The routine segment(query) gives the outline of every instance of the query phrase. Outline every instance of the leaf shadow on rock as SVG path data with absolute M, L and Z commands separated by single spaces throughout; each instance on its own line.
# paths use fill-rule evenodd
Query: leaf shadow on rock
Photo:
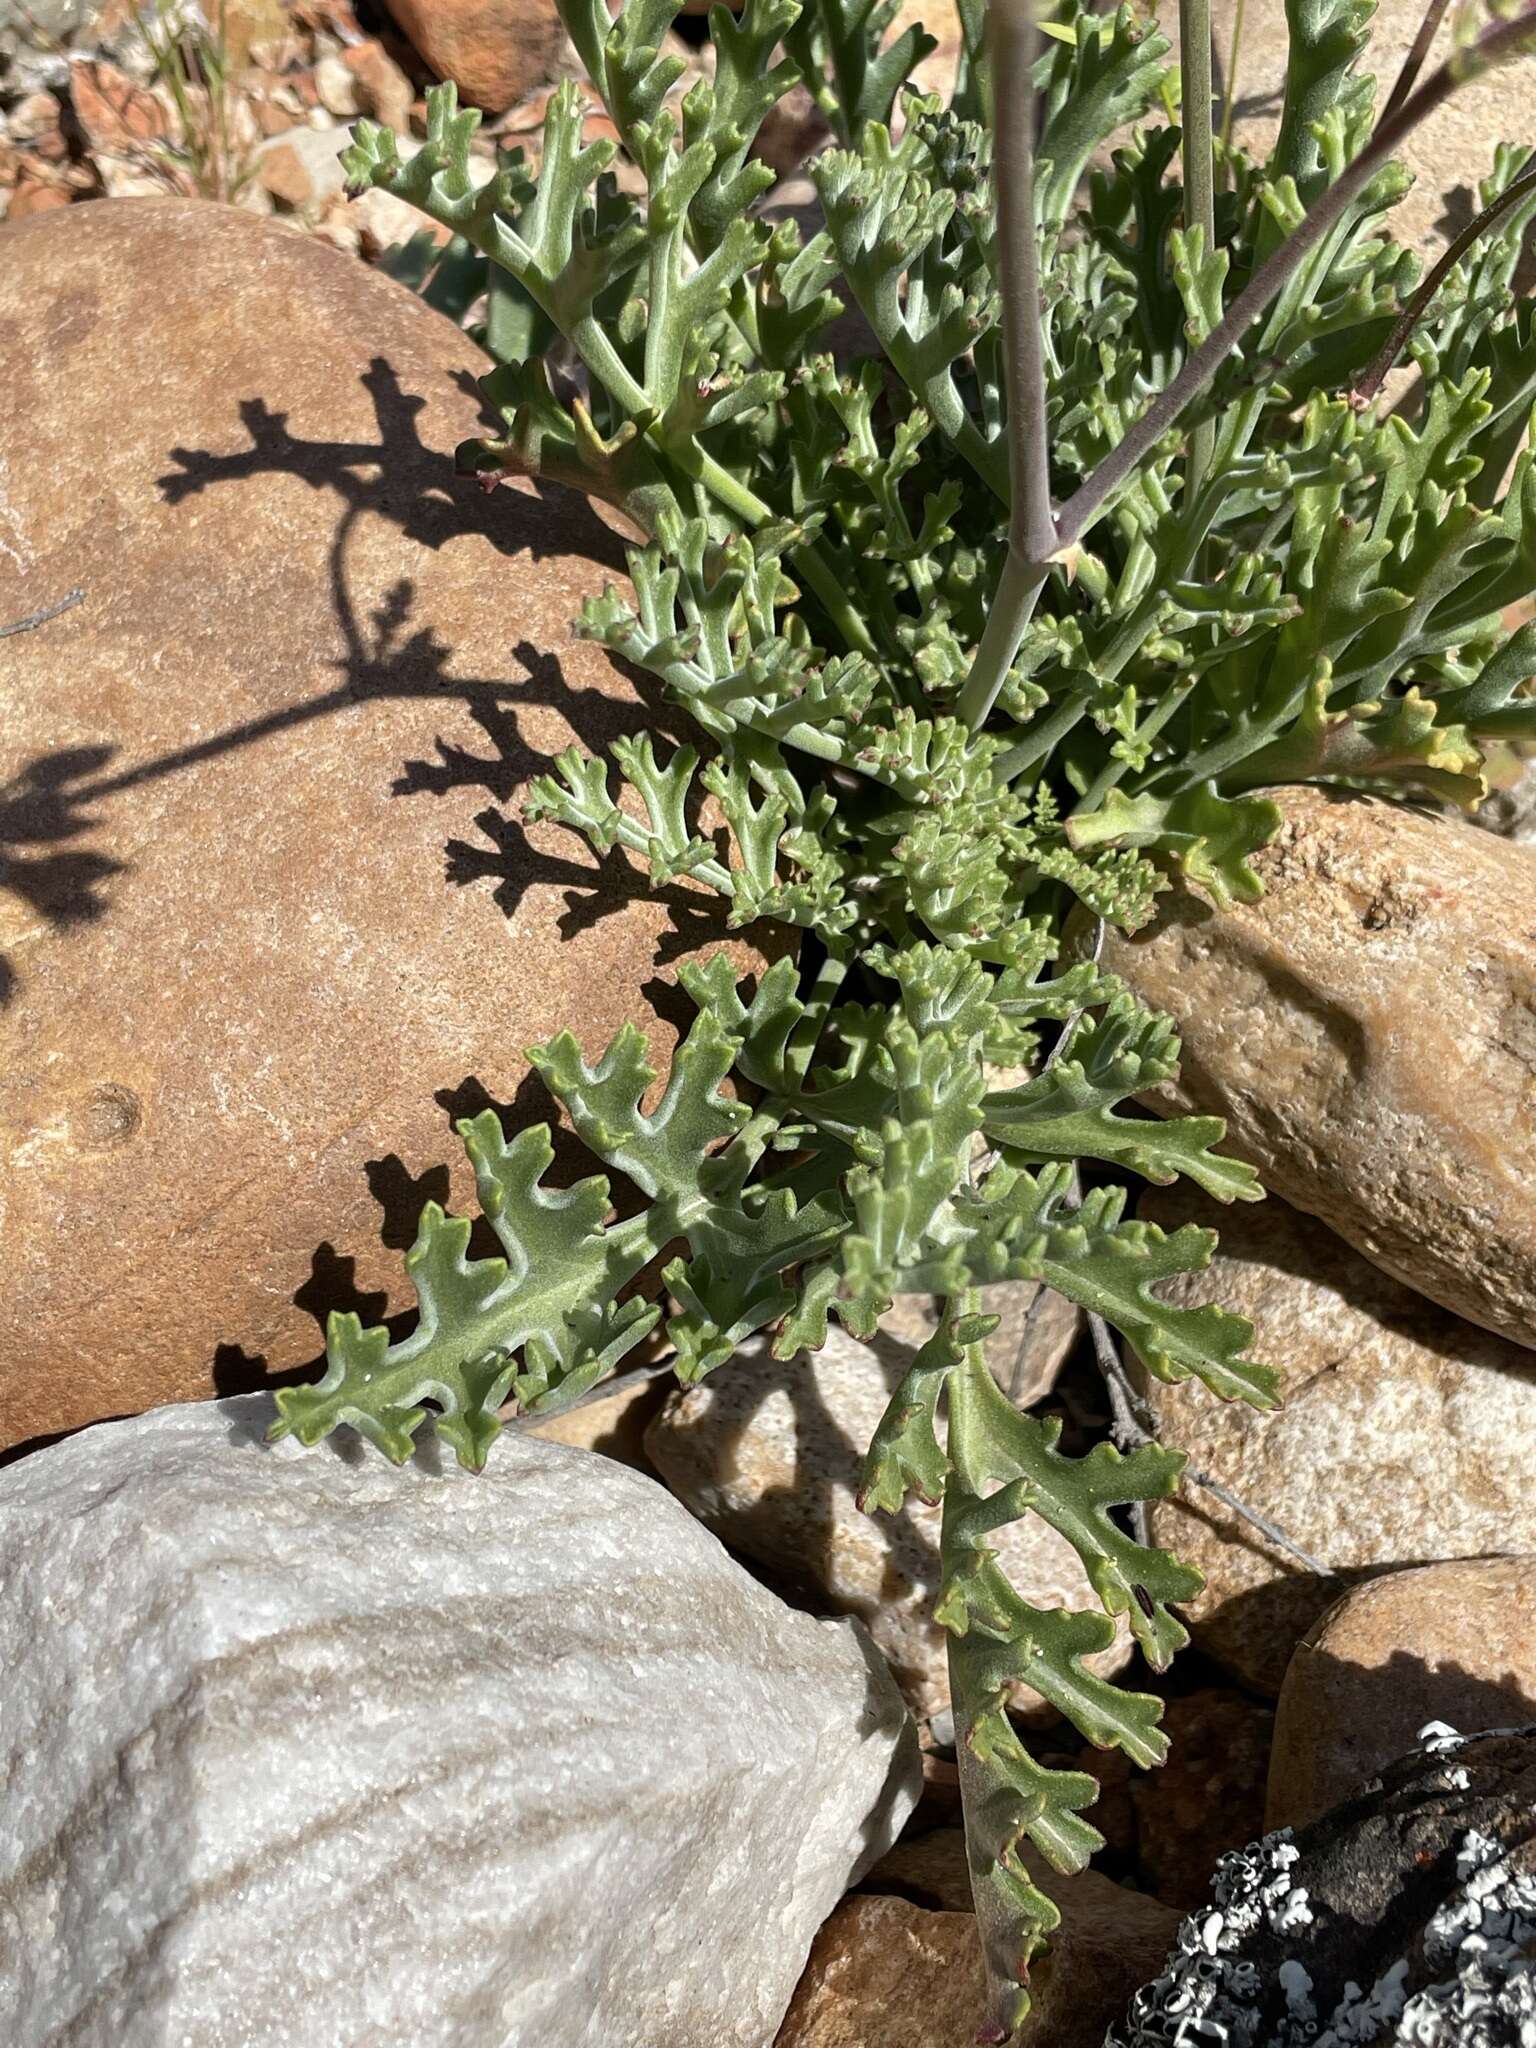
M 682 886 L 657 886 L 616 848 L 601 858 L 551 852 L 529 839 L 515 801 L 533 778 L 553 768 L 553 756 L 529 738 L 523 713 L 556 708 L 584 747 L 595 753 L 621 733 L 681 737 L 681 713 L 665 702 L 653 677 L 615 661 L 635 695 L 633 704 L 599 688 L 573 686 L 558 655 L 523 638 L 511 646 L 508 677 L 462 677 L 451 673 L 454 652 L 427 623 L 411 625 L 418 592 L 403 577 L 363 622 L 348 581 L 347 540 L 361 517 L 385 517 L 416 545 L 432 550 L 474 534 L 519 563 L 572 550 L 622 577 L 625 543 L 580 496 L 557 485 L 536 484 L 536 494 L 486 489 L 457 475 L 450 456 L 422 444 L 416 422 L 426 400 L 404 391 L 392 366 L 377 358 L 364 377 L 379 427 L 378 441 L 312 441 L 291 433 L 285 416 L 253 397 L 238 408 L 250 445 L 231 454 L 174 448 L 175 470 L 160 479 L 162 494 L 174 506 L 204 491 L 280 471 L 335 494 L 344 506 L 331 549 L 330 576 L 334 608 L 347 648 L 335 689 L 133 772 L 136 781 L 369 699 L 409 697 L 460 704 L 490 745 L 485 751 L 458 734 L 431 736 L 432 752 L 404 760 L 391 792 L 399 798 L 444 797 L 464 789 L 483 789 L 493 802 L 473 819 L 481 840 L 449 837 L 444 846 L 446 880 L 457 887 L 490 880 L 496 905 L 510 918 L 533 886 L 565 886 L 567 907 L 560 934 L 575 937 L 644 896 L 671 913 L 656 954 L 658 967 L 724 936 L 720 900 Z
M 348 573 L 349 541 L 363 519 L 387 518 L 414 544 L 432 550 L 476 534 L 519 565 L 572 550 L 622 575 L 624 543 L 579 496 L 558 486 L 489 493 L 456 475 L 450 455 L 422 444 L 417 425 L 425 400 L 405 391 L 393 367 L 377 358 L 364 377 L 378 425 L 377 440 L 306 440 L 258 396 L 239 405 L 248 445 L 229 453 L 176 447 L 159 488 L 171 506 L 275 471 L 296 475 L 341 503 L 328 561 L 331 599 L 343 646 L 334 687 L 92 784 L 85 794 L 97 799 L 371 700 L 410 698 L 467 713 L 470 726 L 443 733 L 424 722 L 421 752 L 403 760 L 389 793 L 400 799 L 429 799 L 478 788 L 492 801 L 473 819 L 481 840 L 452 836 L 444 842 L 444 881 L 455 888 L 490 881 L 493 902 L 510 919 L 534 886 L 564 888 L 566 909 L 556 929 L 573 938 L 642 898 L 667 910 L 653 950 L 657 969 L 726 937 L 726 906 L 719 897 L 684 885 L 657 886 L 617 848 L 600 858 L 557 827 L 543 828 L 535 845 L 516 810 L 517 797 L 554 759 L 527 731 L 528 710 L 556 709 L 579 743 L 595 753 L 623 731 L 678 742 L 682 716 L 662 699 L 655 679 L 618 662 L 634 697 L 570 683 L 559 655 L 524 638 L 511 647 L 506 677 L 465 677 L 454 673 L 454 651 L 418 613 L 418 590 L 404 577 L 367 608 Z M 592 1172 L 594 1163 L 562 1126 L 557 1108 L 530 1073 L 511 1104 L 494 1101 L 475 1076 L 437 1095 L 450 1121 L 491 1106 L 511 1131 L 533 1121 L 550 1122 L 556 1150 L 555 1183 Z M 396 1154 L 368 1162 L 369 1185 L 382 1213 L 382 1241 L 397 1251 L 413 1242 L 422 1203 L 447 1197 L 447 1173 L 438 1163 L 415 1175 Z M 349 1311 L 376 1322 L 386 1303 L 356 1289 L 354 1261 L 327 1244 L 315 1249 L 310 1276 L 292 1298 L 324 1330 L 330 1311 Z M 260 1357 L 227 1343 L 214 1360 L 214 1380 L 221 1395 L 300 1381 L 313 1375 L 314 1365 L 270 1375 Z M 661 974 L 636 989 L 660 1019 L 682 1033 L 692 1020 L 692 1003 Z M 500 1249 L 477 1218 L 471 1252 L 491 1256 Z M 412 1327 L 414 1309 L 386 1320 L 395 1337 Z M 625 1189 L 614 1192 L 624 1214 Z
M 99 822 L 89 809 L 95 794 L 92 779 L 112 756 L 108 747 L 73 747 L 34 757 L 0 786 L 0 890 L 18 897 L 31 913 L 57 933 L 103 917 L 108 906 L 106 885 L 125 870 L 121 862 L 97 850 L 66 847 L 66 843 L 95 830 Z M 17 971 L 9 959 L 0 954 L 0 1007 L 11 1001 L 19 984 Z
M 1293 1772 L 1311 1762 L 1320 1774 L 1307 1788 L 1327 1796 L 1319 1809 L 1312 1800 L 1296 1801 L 1267 1825 L 1309 1825 L 1324 1810 L 1360 1796 L 1381 1771 L 1416 1747 L 1422 1728 L 1437 1720 L 1466 1735 L 1536 1724 L 1536 1687 L 1527 1672 L 1475 1670 L 1456 1661 L 1430 1662 L 1409 1648 L 1396 1649 L 1378 1664 L 1365 1666 L 1317 1646 L 1305 1649 L 1305 1690 L 1314 1700 L 1347 1702 L 1350 1713 L 1336 1724 L 1343 1746 L 1335 1755 L 1325 1746 L 1315 1758 L 1276 1755 L 1276 1771 L 1285 1765 Z
M 732 1365 L 726 1398 L 734 1411 L 728 1425 L 712 1420 L 706 1426 L 710 1449 L 708 1468 L 721 1476 L 752 1468 L 748 1439 L 766 1404 L 782 1395 L 793 1414 L 793 1473 L 786 1483 L 768 1486 L 751 1503 L 724 1511 L 717 1505 L 707 1518 L 711 1528 L 760 1580 L 807 1610 L 822 1615 L 853 1613 L 867 1623 L 893 1597 L 917 1597 L 929 1607 L 936 1600 L 943 1574 L 935 1528 L 918 1520 L 907 1505 L 895 1514 L 878 1513 L 867 1520 L 869 1540 L 881 1544 L 886 1558 L 882 1582 L 869 1598 L 852 1604 L 829 1596 L 839 1526 L 846 1525 L 869 1445 L 840 1422 L 824 1389 L 838 1369 L 835 1350 L 778 1361 L 761 1352 Z M 894 1394 L 911 1365 L 916 1347 L 888 1332 L 880 1332 L 869 1346 L 884 1376 L 887 1397 Z M 702 1452 L 689 1449 L 685 1429 L 677 1437 L 677 1450 L 692 1463 Z M 914 1681 L 923 1674 L 892 1666 L 899 1681 Z

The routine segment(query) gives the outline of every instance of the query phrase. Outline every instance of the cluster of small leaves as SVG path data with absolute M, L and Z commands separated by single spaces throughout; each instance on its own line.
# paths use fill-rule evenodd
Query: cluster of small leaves
M 469 1258 L 470 1225 L 429 1204 L 407 1263 L 420 1314 L 407 1337 L 333 1317 L 325 1378 L 280 1395 L 280 1428 L 311 1442 L 346 1422 L 401 1459 L 429 1414 L 466 1465 L 482 1464 L 509 1400 L 526 1414 L 566 1407 L 662 1332 L 690 1383 L 766 1328 L 782 1358 L 824 1342 L 830 1317 L 868 1337 L 900 1292 L 941 1294 L 949 1311 L 893 1400 L 868 1456 L 867 1504 L 944 1500 L 944 1589 L 978 1910 L 1007 2025 L 1023 2014 L 1029 1961 L 1054 1917 L 1018 1854 L 1025 1836 L 1064 1868 L 1092 1853 L 1091 1778 L 1037 1766 L 1006 1712 L 1021 1679 L 1100 1743 L 1158 1762 L 1157 1705 L 1087 1671 L 1123 1615 L 1154 1666 L 1173 1655 L 1195 1574 L 1127 1534 L 1115 1511 L 1173 1490 L 1183 1461 L 1163 1448 L 1066 1456 L 1048 1423 L 1013 1410 L 982 1365 L 975 1289 L 1006 1278 L 1048 1284 L 1118 1329 L 1149 1373 L 1264 1405 L 1273 1391 L 1239 1318 L 1164 1303 L 1157 1285 L 1209 1258 L 1211 1233 L 1131 1221 L 1118 1175 L 1193 1180 L 1223 1202 L 1259 1194 L 1209 1117 L 1153 1122 L 1123 1107 L 1175 1070 L 1173 1031 L 1068 945 L 1074 917 L 1136 928 L 1175 875 L 1220 905 L 1258 893 L 1252 858 L 1279 823 L 1264 786 L 1293 780 L 1474 802 L 1488 744 L 1536 735 L 1536 627 L 1508 633 L 1501 614 L 1536 585 L 1536 470 L 1522 446 L 1536 392 L 1536 335 L 1512 279 L 1531 198 L 1445 277 L 1409 342 L 1425 395 L 1392 413 L 1354 398 L 1419 275 L 1382 223 L 1405 181 L 1388 166 L 1300 264 L 1187 421 L 1157 444 L 1053 569 L 984 731 L 956 715 L 1007 541 L 1009 469 L 990 155 L 991 92 L 978 0 L 961 0 L 964 55 L 950 101 L 905 87 L 930 40 L 864 0 L 752 0 L 710 16 L 713 71 L 693 78 L 667 42 L 672 0 L 561 0 L 567 26 L 619 138 L 586 142 L 577 85 L 551 96 L 536 176 L 517 151 L 480 165 L 451 86 L 432 94 L 427 142 L 407 161 L 389 132 L 360 123 L 347 174 L 416 204 L 454 237 L 442 254 L 408 244 L 394 266 L 481 337 L 502 434 L 459 451 L 468 473 L 552 478 L 609 500 L 648 538 L 631 555 L 632 588 L 588 601 L 577 630 L 655 676 L 694 726 L 697 745 L 622 740 L 596 758 L 571 750 L 532 785 L 528 812 L 727 901 L 732 924 L 792 927 L 799 949 L 742 986 L 723 956 L 682 970 L 698 1013 L 662 1090 L 632 1027 L 592 1066 L 569 1034 L 531 1053 L 545 1084 L 606 1173 L 558 1188 L 545 1128 L 507 1136 L 490 1112 L 461 1125 L 499 1256 Z M 1104 15 L 1066 0 L 1040 46 L 1037 203 L 1052 492 L 1068 497 L 1167 385 L 1258 266 L 1361 149 L 1374 117 L 1372 85 L 1355 71 L 1369 0 L 1293 0 L 1284 117 L 1268 163 L 1224 150 L 1214 246 L 1185 221 L 1167 43 L 1126 4 Z M 1040 1612 L 1006 1582 L 988 1536 L 1027 1511 L 1049 1520 L 1081 1554 L 1103 1613 Z M 775 215 L 754 138 L 779 99 L 804 83 L 836 138 L 811 164 L 820 224 Z M 1186 429 L 1212 420 L 1215 449 L 1198 485 L 1185 488 Z M 1529 153 L 1501 150 L 1484 200 L 1511 188 Z

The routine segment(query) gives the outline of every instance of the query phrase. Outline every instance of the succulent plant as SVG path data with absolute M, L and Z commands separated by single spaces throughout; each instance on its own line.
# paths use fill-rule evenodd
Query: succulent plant
M 1264 1406 L 1275 1391 L 1240 1318 L 1162 1302 L 1158 1283 L 1209 1258 L 1213 1234 L 1130 1220 L 1123 1177 L 1194 1180 L 1224 1202 L 1262 1194 L 1209 1117 L 1154 1121 L 1123 1107 L 1176 1071 L 1177 1037 L 1096 962 L 1096 925 L 1140 926 L 1175 876 L 1220 907 L 1260 889 L 1251 860 L 1279 823 L 1265 788 L 1296 780 L 1472 804 L 1490 744 L 1536 733 L 1536 627 L 1502 623 L 1536 583 L 1536 332 L 1513 275 L 1536 195 L 1529 148 L 1497 151 L 1478 220 L 1431 276 L 1390 235 L 1400 139 L 1464 77 L 1536 40 L 1536 5 L 1473 29 L 1422 83 L 1412 63 L 1380 118 L 1363 56 L 1369 0 L 1291 0 L 1283 119 L 1267 162 L 1212 136 L 1208 1 L 1183 0 L 1183 113 L 1165 39 L 1131 7 L 960 0 L 961 58 L 948 100 L 907 82 L 932 42 L 881 0 L 754 0 L 709 16 L 713 68 L 692 78 L 668 41 L 672 0 L 560 0 L 567 28 L 619 140 L 583 140 L 584 94 L 568 82 L 550 100 L 536 176 L 515 150 L 478 184 L 469 157 L 477 116 L 437 89 L 425 145 L 407 162 L 389 131 L 358 125 L 348 177 L 414 202 L 454 239 L 405 245 L 392 265 L 481 338 L 504 434 L 459 451 L 467 474 L 550 478 L 608 500 L 639 532 L 628 590 L 590 600 L 576 629 L 657 678 L 695 728 L 696 745 L 644 734 L 594 757 L 570 750 L 532 788 L 528 810 L 634 859 L 658 887 L 684 878 L 727 899 L 731 924 L 791 926 L 796 945 L 748 986 L 720 955 L 681 970 L 697 1012 L 654 1108 L 643 1037 L 627 1028 L 593 1065 L 568 1033 L 529 1055 L 603 1173 L 556 1187 L 545 1127 L 506 1132 L 492 1111 L 460 1125 L 499 1256 L 470 1258 L 470 1223 L 428 1203 L 407 1263 L 420 1314 L 407 1336 L 333 1316 L 324 1378 L 280 1393 L 277 1430 L 313 1442 L 346 1423 L 401 1460 L 428 1418 L 467 1466 L 484 1462 L 508 1404 L 544 1415 L 580 1399 L 658 1332 L 692 1384 L 766 1328 L 783 1358 L 824 1342 L 830 1318 L 867 1338 L 900 1293 L 938 1294 L 947 1306 L 870 1444 L 862 1497 L 872 1513 L 943 1499 L 943 1585 L 972 1876 L 992 1987 L 982 2040 L 1004 2041 L 1027 2009 L 1029 1967 L 1057 1917 L 1019 1855 L 1025 1837 L 1065 1870 L 1094 1853 L 1093 1777 L 1037 1763 L 1006 1708 L 1021 1678 L 1096 1744 L 1160 1761 L 1159 1702 L 1088 1671 L 1123 1616 L 1154 1668 L 1176 1653 L 1197 1574 L 1142 1539 L 1139 1507 L 1181 1483 L 1178 1451 L 1127 1439 L 1068 1456 L 1051 1421 L 1015 1410 L 984 1365 L 977 1289 L 1009 1277 L 1054 1287 L 1128 1342 L 1147 1374 Z M 1102 1612 L 1039 1611 L 1006 1580 L 988 1539 L 1020 1515 L 1042 1515 L 1080 1552 Z M 752 152 L 764 117 L 804 84 L 833 136 L 809 167 L 820 209 L 813 232 L 764 210 L 773 174 Z M 1389 409 L 1382 382 L 1395 361 L 1413 374 Z

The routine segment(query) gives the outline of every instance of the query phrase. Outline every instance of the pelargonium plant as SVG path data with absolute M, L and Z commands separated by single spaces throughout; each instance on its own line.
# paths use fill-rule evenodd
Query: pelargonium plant
M 1439 3 L 1384 108 L 1361 68 L 1370 0 L 1291 0 L 1283 117 L 1265 162 L 1213 133 L 1208 0 L 1181 0 L 1181 69 L 1134 6 L 958 0 L 962 52 L 948 98 L 908 83 L 933 39 L 894 22 L 895 0 L 752 0 L 708 18 L 712 65 L 688 67 L 668 39 L 674 0 L 560 0 L 566 26 L 619 140 L 583 141 L 584 95 L 567 83 L 549 101 L 537 176 L 513 150 L 481 184 L 452 86 L 432 94 L 426 146 L 406 161 L 389 131 L 359 124 L 348 177 L 413 202 L 455 238 L 430 267 L 421 242 L 396 258 L 443 304 L 471 302 L 504 435 L 460 450 L 467 473 L 549 478 L 607 500 L 635 529 L 630 588 L 590 599 L 575 630 L 656 677 L 697 738 L 631 737 L 596 757 L 569 750 L 533 786 L 527 812 L 726 898 L 731 925 L 786 927 L 794 943 L 749 984 L 722 953 L 680 970 L 697 1011 L 655 1105 L 642 1034 L 627 1027 L 594 1064 L 568 1032 L 528 1055 L 603 1173 L 550 1186 L 551 1135 L 482 1113 L 460 1125 L 500 1257 L 469 1258 L 470 1223 L 428 1203 L 406 1263 L 420 1309 L 407 1336 L 333 1316 L 324 1378 L 280 1393 L 277 1429 L 311 1443 L 345 1423 L 400 1460 L 429 1418 L 466 1467 L 481 1467 L 509 1409 L 543 1416 L 583 1398 L 642 1345 L 665 1344 L 685 1385 L 722 1369 L 755 1331 L 785 1360 L 824 1343 L 831 1320 L 868 1339 L 901 1293 L 945 1304 L 870 1443 L 861 1497 L 873 1514 L 942 1499 L 942 1589 L 972 1880 L 991 1987 L 982 2040 L 1004 2042 L 1027 2010 L 1029 1967 L 1058 1917 L 1020 1856 L 1026 1838 L 1063 1871 L 1092 1856 L 1094 1778 L 1037 1762 L 1007 1708 L 1022 1680 L 1095 1744 L 1158 1764 L 1160 1702 L 1090 1672 L 1123 1617 L 1152 1667 L 1168 1664 L 1199 1575 L 1145 1540 L 1145 1503 L 1180 1486 L 1182 1456 L 1134 1432 L 1068 1456 L 1053 1422 L 1015 1408 L 984 1363 L 978 1290 L 1003 1280 L 1043 1283 L 1086 1309 L 1114 1376 L 1113 1329 L 1150 1376 L 1266 1407 L 1276 1386 L 1237 1316 L 1165 1304 L 1157 1285 L 1209 1259 L 1213 1234 L 1131 1220 L 1127 1180 L 1190 1180 L 1224 1202 L 1262 1193 L 1210 1117 L 1153 1120 L 1126 1105 L 1176 1071 L 1176 1035 L 1097 962 L 1096 929 L 1141 926 L 1175 880 L 1221 907 L 1259 892 L 1251 857 L 1279 824 L 1267 788 L 1297 781 L 1472 804 L 1490 747 L 1536 733 L 1536 628 L 1501 623 L 1536 584 L 1536 472 L 1526 441 L 1536 389 L 1536 316 L 1512 283 L 1536 188 L 1528 147 L 1497 151 L 1476 218 L 1430 275 L 1390 234 L 1400 140 L 1466 77 L 1536 40 L 1536 1 L 1457 29 L 1448 63 L 1423 69 Z M 833 138 L 808 166 L 820 209 L 813 232 L 763 213 L 773 174 L 752 152 L 764 117 L 805 86 Z M 990 1539 L 1019 1516 L 1043 1516 L 1079 1553 L 1102 1612 L 1042 1611 L 1007 1580 Z

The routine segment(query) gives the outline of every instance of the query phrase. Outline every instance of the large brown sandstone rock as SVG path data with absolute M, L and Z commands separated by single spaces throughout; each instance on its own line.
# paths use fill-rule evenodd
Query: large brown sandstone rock
M 1464 1732 L 1536 1722 L 1536 1556 L 1456 1560 L 1397 1572 L 1353 1589 L 1316 1624 L 1291 1659 L 1278 1704 L 1267 1796 L 1266 1827 L 1303 1826 L 1345 1799 L 1352 1798 L 1393 1759 L 1409 1750 L 1426 1723 L 1439 1722 Z
M 428 1194 L 471 1210 L 472 1186 L 450 1118 L 494 1098 L 524 1122 L 548 1113 L 526 1082 L 523 1047 L 569 1024 L 592 1052 L 632 1015 L 666 1054 L 671 962 L 691 941 L 721 932 L 712 903 L 691 889 L 660 898 L 557 828 L 521 829 L 518 793 L 559 749 L 642 727 L 648 717 L 603 652 L 571 640 L 570 619 L 620 559 L 615 536 L 570 494 L 470 493 L 454 479 L 451 449 L 477 425 L 475 348 L 400 287 L 312 241 L 206 204 L 106 202 L 0 230 L 0 623 L 82 585 L 85 602 L 40 629 L 1 642 L 0 864 L 0 1190 L 7 1267 L 0 1307 L 0 1445 L 248 1382 L 256 1359 L 275 1372 L 315 1358 L 326 1307 L 410 1308 L 399 1253 Z
M 1270 1413 L 1216 1400 L 1194 1384 L 1151 1388 L 1163 1440 L 1188 1452 L 1191 1461 L 1278 1524 L 1331 1572 L 1312 1573 L 1209 1493 L 1189 1488 L 1151 1508 L 1153 1539 L 1201 1569 L 1208 1583 L 1184 1611 L 1198 1643 L 1248 1685 L 1274 1694 L 1298 1639 L 1351 1581 L 1396 1566 L 1497 1552 L 1536 1551 L 1536 1360 L 1525 1350 L 1433 1308 L 1360 1258 L 1321 1225 L 1274 1200 L 1224 1211 L 1194 1190 L 1170 1189 L 1145 1198 L 1141 1213 L 1170 1231 L 1187 1221 L 1220 1230 L 1221 1244 L 1210 1266 L 1164 1286 L 1165 1298 L 1183 1308 L 1217 1303 L 1251 1319 L 1256 1331 L 1251 1353 L 1280 1372 L 1282 1406 Z
M 455 83 L 464 101 L 496 113 L 506 110 L 540 87 L 576 68 L 576 60 L 553 0 L 384 0 L 389 13 L 420 56 L 439 78 Z
M 1262 900 L 1218 914 L 1187 891 L 1162 897 L 1156 920 L 1130 940 L 1111 934 L 1103 957 L 1151 1006 L 1172 1013 L 1184 1041 L 1181 1073 L 1154 1098 L 1162 1112 L 1200 1109 L 1228 1119 L 1228 1149 L 1253 1163 L 1275 1193 L 1325 1222 L 1381 1268 L 1458 1314 L 1525 1345 L 1536 1345 L 1536 855 L 1455 820 L 1424 815 L 1377 800 L 1292 788 L 1275 793 L 1285 816 L 1279 836 L 1253 859 L 1266 889 Z

